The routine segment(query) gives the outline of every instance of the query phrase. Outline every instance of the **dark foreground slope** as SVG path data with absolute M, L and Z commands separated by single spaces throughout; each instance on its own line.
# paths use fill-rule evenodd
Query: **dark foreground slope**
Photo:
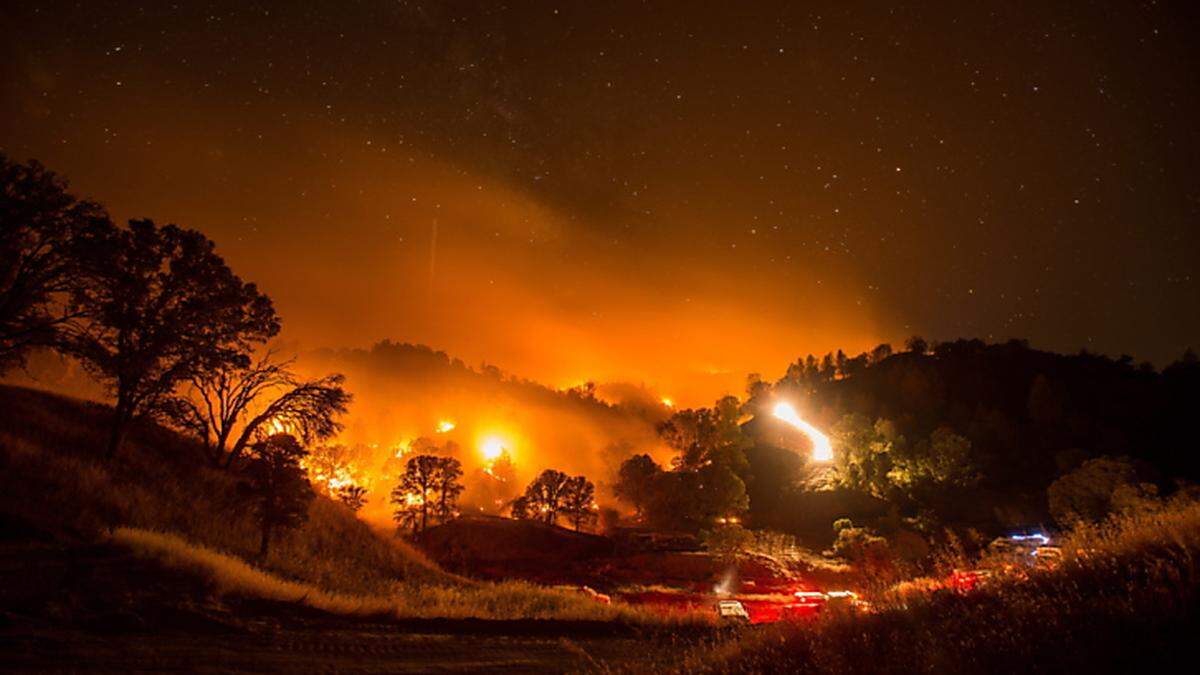
M 136 430 L 121 454 L 110 461 L 99 456 L 109 413 L 108 407 L 34 390 L 0 386 L 0 517 L 8 530 L 31 532 L 56 541 L 93 542 L 119 525 L 173 533 L 194 544 L 210 547 L 244 559 L 256 555 L 257 530 L 249 509 L 239 500 L 236 475 L 207 467 L 193 443 L 161 427 L 147 424 Z M 308 522 L 293 535 L 281 540 L 261 566 L 270 572 L 340 592 L 379 593 L 398 580 L 447 581 L 449 577 L 400 540 L 379 536 L 341 505 L 320 496 L 311 505 Z
M 194 446 L 167 430 L 149 425 L 137 430 L 120 456 L 110 461 L 99 456 L 108 411 L 105 407 L 26 389 L 0 386 L 0 670 L 39 672 L 49 670 L 199 670 L 419 672 L 442 671 L 579 671 L 609 659 L 636 660 L 668 644 L 664 631 L 678 626 L 624 607 L 600 605 L 582 596 L 519 583 L 483 584 L 445 573 L 391 533 L 375 532 L 341 505 L 320 497 L 312 503 L 307 524 L 281 541 L 266 560 L 256 560 L 254 524 L 237 494 L 236 477 L 204 466 Z

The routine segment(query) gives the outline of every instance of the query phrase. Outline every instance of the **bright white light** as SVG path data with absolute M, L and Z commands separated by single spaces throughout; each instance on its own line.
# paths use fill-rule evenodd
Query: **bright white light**
M 485 459 L 490 461 L 499 458 L 504 452 L 506 448 L 504 440 L 497 437 L 493 437 L 485 440 L 480 447 L 480 452 Z
M 781 402 L 775 406 L 773 413 L 778 418 L 797 428 L 807 436 L 813 444 L 812 460 L 820 462 L 827 462 L 833 459 L 832 445 L 827 436 L 799 417 L 793 407 L 789 403 Z

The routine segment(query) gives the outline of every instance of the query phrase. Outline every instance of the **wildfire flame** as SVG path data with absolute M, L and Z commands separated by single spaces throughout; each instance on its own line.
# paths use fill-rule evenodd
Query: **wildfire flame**
M 452 421 L 448 420 L 440 420 L 437 424 L 435 429 L 437 433 L 446 433 L 456 428 L 456 424 Z
M 820 462 L 827 462 L 833 459 L 832 445 L 828 437 L 813 426 L 799 417 L 794 408 L 786 402 L 781 402 L 776 405 L 773 412 L 774 416 L 786 422 L 799 430 L 809 438 L 813 445 L 812 460 Z
M 480 444 L 480 452 L 484 459 L 490 462 L 499 458 L 506 450 L 506 443 L 503 438 L 495 437 L 488 437 Z
M 368 488 L 370 481 L 351 463 L 335 467 L 321 466 L 307 458 L 301 461 L 301 466 L 309 473 L 310 481 L 328 493 L 332 494 L 343 488 L 358 485 Z
M 263 428 L 268 436 L 272 435 L 290 433 L 290 427 L 278 418 L 272 418 L 264 423 L 262 428 Z

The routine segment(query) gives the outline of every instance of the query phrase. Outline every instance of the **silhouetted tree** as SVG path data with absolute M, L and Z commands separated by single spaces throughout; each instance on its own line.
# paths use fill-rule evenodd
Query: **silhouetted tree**
M 308 507 L 315 495 L 306 473 L 299 462 L 308 454 L 295 438 L 286 434 L 277 434 L 253 444 L 246 470 L 248 479 L 243 488 L 253 500 L 256 518 L 260 527 L 260 557 L 266 557 L 272 536 L 279 531 L 297 527 L 307 519 Z
M 694 528 L 705 525 L 723 517 L 734 517 L 746 511 L 749 506 L 745 483 L 739 475 L 727 463 L 713 462 L 702 467 L 694 473 L 694 497 L 684 511 Z
M 352 397 L 343 387 L 344 375 L 332 374 L 318 379 L 294 383 L 277 397 L 270 401 L 259 414 L 249 418 L 226 456 L 225 465 L 229 466 L 235 461 L 251 438 L 262 433 L 264 426 L 277 426 L 299 435 L 306 443 L 331 437 L 342 429 L 342 424 L 335 418 L 346 412 Z
M 746 403 L 744 407 L 751 410 L 757 409 L 772 395 L 772 388 L 770 384 L 762 379 L 761 373 L 752 373 L 747 376 L 746 387 Z
M 658 480 L 663 470 L 649 455 L 643 454 L 629 458 L 621 464 L 613 490 L 616 496 L 632 505 L 639 517 L 645 517 L 647 508 L 651 501 Z
M 870 362 L 873 364 L 878 364 L 890 357 L 893 352 L 892 346 L 887 343 L 882 343 L 873 349 L 870 354 Z
M 863 373 L 870 364 L 870 356 L 866 353 L 862 353 L 854 357 L 850 357 L 845 360 L 842 366 L 842 377 L 855 377 Z
M 528 520 L 536 518 L 530 509 L 529 500 L 523 495 L 514 499 L 510 505 L 510 513 L 512 518 L 519 520 Z
M 593 483 L 581 475 L 570 478 L 566 484 L 562 504 L 562 512 L 572 524 L 575 530 L 580 530 L 585 523 L 593 523 L 598 517 L 598 506 L 595 501 L 595 491 Z
M 927 353 L 929 349 L 929 344 L 925 339 L 919 336 L 911 336 L 905 343 L 906 348 L 909 352 L 920 355 L 923 355 Z
M 71 290 L 87 280 L 78 261 L 79 248 L 90 238 L 102 235 L 113 227 L 102 207 L 90 201 L 79 200 L 67 192 L 67 183 L 35 161 L 23 164 L 13 162 L 0 152 L 0 373 L 11 367 L 21 365 L 32 347 L 56 345 L 60 332 L 67 323 L 79 317 L 79 309 L 69 304 Z
M 108 385 L 116 398 L 107 454 L 117 453 L 132 422 L 142 416 L 156 416 L 169 412 L 178 385 L 213 369 L 248 366 L 251 348 L 277 334 L 280 327 L 271 301 L 253 285 L 240 280 L 214 251 L 214 244 L 201 233 L 169 225 L 160 227 L 148 220 L 137 220 L 89 243 L 84 260 L 90 283 L 72 290 L 72 304 L 84 317 L 68 339 L 69 349 L 96 378 Z
M 368 491 L 365 487 L 351 484 L 338 488 L 334 491 L 334 497 L 351 509 L 353 512 L 358 512 L 368 501 L 366 497 Z
M 170 415 L 177 424 L 191 431 L 201 439 L 208 457 L 215 466 L 229 466 L 239 458 L 247 444 L 275 428 L 295 434 L 308 444 L 329 438 L 343 428 L 335 417 L 345 413 L 352 397 L 342 386 L 344 379 L 339 373 L 311 381 L 299 381 L 290 369 L 291 361 L 273 362 L 273 352 L 268 352 L 253 364 L 231 362 L 196 373 L 191 377 L 189 390 L 168 406 Z
M 531 518 L 538 519 L 550 524 L 554 524 L 564 507 L 567 493 L 570 488 L 571 477 L 560 471 L 549 469 L 539 474 L 527 488 L 524 494 L 524 507 Z
M 741 472 L 747 467 L 744 452 L 746 444 L 739 425 L 741 406 L 736 397 L 726 396 L 719 400 L 710 408 L 688 409 L 677 411 L 657 427 L 660 437 L 679 454 L 673 459 L 673 467 L 684 470 L 695 470 L 709 462 L 721 462 L 730 466 L 734 471 Z
M 458 495 L 463 488 L 458 481 L 462 474 L 461 463 L 455 458 L 431 455 L 418 455 L 409 459 L 397 486 L 392 490 L 390 502 L 395 506 L 395 520 L 403 527 L 407 526 L 415 532 L 428 528 L 431 518 L 447 519 L 453 515 Z
M 457 459 L 452 457 L 443 457 L 435 486 L 436 499 L 434 512 L 441 523 L 458 516 L 457 501 L 464 489 L 461 480 L 463 473 L 461 462 Z

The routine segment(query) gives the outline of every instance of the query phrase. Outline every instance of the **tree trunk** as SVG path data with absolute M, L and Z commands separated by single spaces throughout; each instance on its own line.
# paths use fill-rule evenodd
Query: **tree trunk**
M 265 559 L 268 552 L 271 528 L 269 524 L 264 523 L 261 530 L 260 537 L 259 559 Z
M 215 440 L 208 446 L 209 454 L 209 458 L 214 468 L 221 468 L 226 455 L 226 450 L 228 443 L 228 433 L 222 433 L 217 435 Z
M 244 435 L 236 441 L 231 449 L 225 455 L 222 463 L 224 468 L 229 469 L 238 458 L 249 441 Z
M 119 452 L 125 440 L 130 422 L 122 404 L 118 403 L 110 430 L 110 434 L 105 454 L 106 458 L 111 459 Z

